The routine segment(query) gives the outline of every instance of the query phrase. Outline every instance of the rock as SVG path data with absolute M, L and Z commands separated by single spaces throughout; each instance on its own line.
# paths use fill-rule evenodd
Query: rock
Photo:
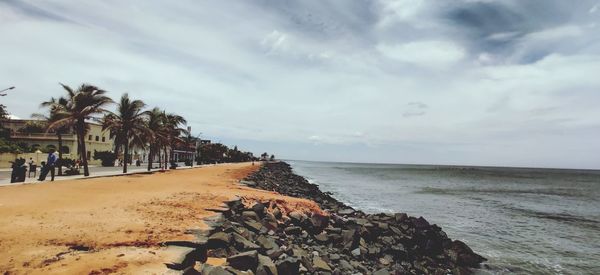
M 342 209 L 337 212 L 340 215 L 350 215 L 354 213 L 355 211 L 353 209 L 347 208 L 346 209 Z
M 252 181 L 241 180 L 240 183 L 245 185 L 249 187 L 256 187 L 258 184 L 256 182 Z
M 488 260 L 483 257 L 475 253 L 464 243 L 458 240 L 453 241 L 450 249 L 454 255 L 450 255 L 449 254 L 450 258 L 454 258 L 453 261 L 460 265 L 474 268 L 479 266 L 481 262 Z
M 260 246 L 257 245 L 253 243 L 239 234 L 235 233 L 233 233 L 233 239 L 235 243 L 235 247 L 241 251 L 254 250 L 260 249 Z
M 259 202 L 256 202 L 251 208 L 258 216 L 262 218 L 265 214 L 265 209 L 266 209 L 265 205 Z
M 389 251 L 390 251 L 397 257 L 402 258 L 406 256 L 407 255 L 407 251 L 405 247 L 400 243 L 399 243 L 390 247 Z
M 389 229 L 396 235 L 401 236 L 403 235 L 402 231 L 398 228 L 394 226 L 389 226 Z
M 291 218 L 293 224 L 300 225 L 307 217 L 302 212 L 298 211 L 292 211 L 292 212 L 287 215 Z
M 420 229 L 426 229 L 430 227 L 430 226 L 429 222 L 422 217 L 419 217 L 413 221 L 415 228 Z
M 381 249 L 379 247 L 375 246 L 370 246 L 367 250 L 369 255 L 374 256 L 379 255 L 381 253 Z
M 392 274 L 388 270 L 384 268 L 385 269 L 381 269 L 376 271 L 371 274 L 373 275 L 388 275 Z
M 256 240 L 257 243 L 265 250 L 267 250 L 278 249 L 279 247 L 275 241 L 271 238 L 267 237 L 263 235 L 260 235 Z
M 243 211 L 242 213 L 242 217 L 246 220 L 250 220 L 259 221 L 260 219 L 256 212 L 254 211 Z
M 331 253 L 333 254 L 329 254 L 329 259 L 332 261 L 339 261 L 341 258 L 339 254 Z
M 347 250 L 352 250 L 358 246 L 360 235 L 359 237 L 358 231 L 352 229 L 350 230 L 343 230 L 342 232 L 343 244 L 343 248 Z
M 287 275 L 295 275 L 299 274 L 300 263 L 299 262 L 296 258 L 292 257 L 287 257 L 287 258 L 277 261 L 276 264 L 278 274 Z
M 329 227 L 325 228 L 325 231 L 330 234 L 340 234 L 341 236 L 342 230 L 341 228 L 332 227 Z
M 313 273 L 315 272 L 315 268 L 314 268 L 311 260 L 307 257 L 300 257 L 299 260 L 301 264 L 300 267 L 300 269 L 301 273 L 303 268 L 304 270 L 305 268 L 306 272 Z
M 200 274 L 203 275 L 230 275 L 232 274 L 223 268 L 224 267 L 218 266 L 211 266 L 206 264 L 205 263 L 200 271 Z
M 365 274 L 368 274 L 370 271 L 364 266 L 360 263 L 356 261 L 351 261 L 350 264 L 356 269 L 361 272 Z
M 278 275 L 278 272 L 276 266 L 270 258 L 266 256 L 258 254 L 258 265 L 256 275 Z
M 255 275 L 253 271 L 252 270 L 242 271 L 234 268 L 230 266 L 224 266 L 223 268 L 231 274 L 234 275 Z
M 311 217 L 310 219 L 315 233 L 321 232 L 323 229 L 329 225 L 329 216 L 323 215 L 316 213 L 314 213 Z
M 254 214 L 244 213 L 244 205 L 238 202 L 227 204 L 232 206 L 229 212 L 223 212 L 228 225 L 219 230 L 228 233 L 238 233 L 250 242 L 260 246 L 259 252 L 268 255 L 275 263 L 278 274 L 296 274 L 301 270 L 308 274 L 435 274 L 462 273 L 469 266 L 476 266 L 485 259 L 475 253 L 463 243 L 452 241 L 437 225 L 431 225 L 423 218 L 410 217 L 404 213 L 392 213 L 369 214 L 354 210 L 339 202 L 328 193 L 320 191 L 317 185 L 311 184 L 301 177 L 294 174 L 290 166 L 282 162 L 264 164 L 257 172 L 249 176 L 245 180 L 254 182 L 258 188 L 277 192 L 281 194 L 309 199 L 317 203 L 328 215 L 321 213 L 307 215 L 299 210 L 283 215 L 275 200 L 250 207 Z M 235 241 L 236 246 L 230 245 L 227 250 L 219 249 L 208 251 L 212 254 L 216 252 L 231 254 L 237 253 L 236 249 L 247 249 L 253 245 L 241 246 Z M 275 269 L 268 270 L 260 264 L 254 272 L 260 275 L 272 273 Z M 243 225 L 236 225 L 235 221 L 241 222 Z
M 384 222 L 381 222 L 377 223 L 379 229 L 383 231 L 388 230 L 389 228 L 389 224 Z
M 328 236 L 327 234 L 323 232 L 324 233 L 319 234 L 314 236 L 315 240 L 316 240 L 320 243 L 327 243 L 328 241 Z
M 279 208 L 277 207 L 276 206 L 273 210 L 273 216 L 274 214 L 275 218 L 280 219 L 282 218 L 282 214 Z
M 380 263 L 385 266 L 386 266 L 390 265 L 393 261 L 393 257 L 390 255 L 385 255 L 384 257 L 380 258 L 379 259 L 379 263 Z
M 304 250 L 299 248 L 295 249 L 292 249 L 292 254 L 297 258 L 299 258 L 308 257 L 308 253 Z
M 394 213 L 395 221 L 398 223 L 400 223 L 407 219 L 408 217 L 406 213 L 396 213 L 395 215 Z
M 297 226 L 291 226 L 286 228 L 285 227 L 284 232 L 288 235 L 297 235 L 301 233 L 303 229 Z
M 381 242 L 386 245 L 390 246 L 394 244 L 394 242 L 395 242 L 393 237 L 389 236 L 385 236 L 381 238 Z
M 220 248 L 226 248 L 230 243 L 232 238 L 231 234 L 223 232 L 216 232 L 208 237 L 206 244 L 207 248 L 211 249 Z
M 341 261 L 340 259 L 339 265 L 342 270 L 347 271 L 354 270 L 354 267 L 347 261 L 343 259 Z
M 318 271 L 322 271 L 331 272 L 332 270 L 330 266 L 321 258 L 320 257 L 316 257 L 314 258 L 313 259 L 313 265 L 314 269 Z
M 280 248 L 278 249 L 272 249 L 267 251 L 266 254 L 272 259 L 276 259 L 280 257 L 285 252 Z
M 250 251 L 237 254 L 227 258 L 228 265 L 236 269 L 245 271 L 246 270 L 256 270 L 258 263 L 258 252 L 254 250 L 255 251 Z
M 252 231 L 257 233 L 262 231 L 264 227 L 263 226 L 260 222 L 248 220 L 246 221 L 244 221 L 244 225 L 249 229 Z M 253 211 L 252 213 L 254 213 Z

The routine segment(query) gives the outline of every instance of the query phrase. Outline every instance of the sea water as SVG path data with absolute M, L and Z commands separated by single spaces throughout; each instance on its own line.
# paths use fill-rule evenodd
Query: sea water
M 367 164 L 288 161 L 296 173 L 319 185 L 321 190 L 331 192 L 335 198 L 355 208 L 368 213 L 387 212 L 405 212 L 413 216 L 423 216 L 431 223 L 439 224 L 451 239 L 461 239 L 478 253 L 487 258 L 490 269 L 484 269 L 479 273 L 506 274 L 510 273 L 533 274 L 600 274 L 600 171 L 520 168 L 439 166 L 423 165 Z

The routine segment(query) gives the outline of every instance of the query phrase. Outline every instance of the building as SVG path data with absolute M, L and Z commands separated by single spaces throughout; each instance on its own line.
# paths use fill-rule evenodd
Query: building
M 23 128 L 29 125 L 39 124 L 40 120 L 12 119 L 2 121 L 2 126 L 11 130 L 10 137 L 12 141 L 25 144 L 33 150 L 38 149 L 44 151 L 52 148 L 58 151 L 58 137 L 54 132 L 32 131 L 23 131 Z M 111 139 L 108 131 L 103 131 L 100 124 L 92 122 L 87 122 L 89 129 L 85 137 L 86 153 L 89 164 L 99 165 L 101 160 L 92 160 L 93 151 L 112 151 L 114 147 L 114 141 Z M 62 141 L 62 146 L 61 151 L 63 154 L 63 158 L 67 158 L 74 159 L 78 158 L 78 147 L 76 134 L 72 132 L 61 135 Z M 3 162 L 0 166 L 6 166 Z

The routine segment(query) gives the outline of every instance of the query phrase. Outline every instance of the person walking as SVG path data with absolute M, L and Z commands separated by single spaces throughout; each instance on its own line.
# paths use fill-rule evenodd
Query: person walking
M 37 175 L 37 166 L 35 162 L 31 157 L 28 163 L 29 164 L 29 168 L 28 177 L 31 178 L 31 174 L 33 171 L 34 175 L 34 179 Z
M 42 170 L 38 179 L 38 181 L 44 181 L 49 171 L 51 174 L 51 181 L 54 181 L 55 173 L 55 164 L 56 166 L 57 157 L 54 149 L 50 149 L 48 156 L 47 161 Z

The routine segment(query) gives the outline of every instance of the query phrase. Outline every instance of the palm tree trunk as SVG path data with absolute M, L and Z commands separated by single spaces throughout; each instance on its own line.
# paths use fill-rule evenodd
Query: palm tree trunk
M 170 153 L 169 151 L 170 155 L 169 155 L 170 157 L 170 161 L 174 161 L 175 158 L 174 153 L 174 143 L 171 143 L 170 148 Z
M 124 145 L 124 158 L 123 173 L 127 173 L 128 158 L 129 150 L 129 142 L 126 141 Z M 125 139 L 128 140 L 128 138 Z
M 168 169 L 168 163 L 169 161 L 167 155 L 167 148 L 165 145 L 163 150 L 164 152 L 164 163 L 165 167 L 164 165 L 165 170 Z
M 84 169 L 84 176 L 87 176 L 86 177 L 90 175 L 89 170 L 87 156 L 87 152 L 85 144 L 85 123 L 83 119 L 82 119 L 78 121 L 78 127 L 77 131 L 79 142 L 80 140 L 81 156 L 82 162 Z
M 147 171 L 151 171 L 152 163 L 152 146 L 149 147 L 148 156 L 147 154 L 148 160 Z
M 162 159 L 160 149 L 160 147 L 157 147 L 156 149 L 156 153 L 158 157 L 158 162 L 160 170 L 162 167 Z
M 59 156 L 58 160 L 58 176 L 62 176 L 62 136 L 59 130 L 56 132 L 58 139 L 58 152 Z

